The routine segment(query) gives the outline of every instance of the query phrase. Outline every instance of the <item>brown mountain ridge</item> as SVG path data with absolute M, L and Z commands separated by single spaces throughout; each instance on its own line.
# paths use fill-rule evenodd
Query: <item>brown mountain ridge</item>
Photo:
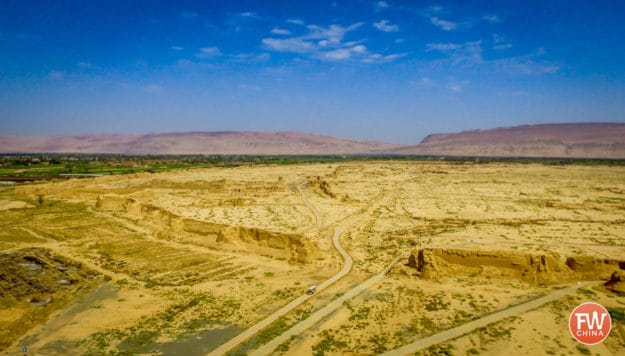
M 158 134 L 132 135 L 97 134 L 92 135 L 30 136 L 0 136 L 0 153 L 96 153 L 131 154 L 226 154 L 274 155 L 355 154 L 386 154 L 409 155 L 520 157 L 604 158 L 625 158 L 625 123 L 563 123 L 552 124 L 528 125 L 481 130 L 474 130 L 455 133 L 429 135 L 418 144 L 410 146 L 372 141 L 362 141 L 296 132 L 272 132 L 238 131 L 162 133 Z
M 53 136 L 0 136 L 0 152 L 11 153 L 103 153 L 126 154 L 234 154 L 267 155 L 290 154 L 296 155 L 315 154 L 359 154 L 374 153 L 400 147 L 401 145 L 379 142 L 361 141 L 295 132 L 219 131 L 221 132 L 191 132 L 138 135 L 114 135 L 108 134 Z
M 545 124 L 498 128 L 486 130 L 475 130 L 446 134 L 437 134 L 429 135 L 417 145 L 398 148 L 389 151 L 396 154 L 425 155 L 478 156 L 509 157 L 551 157 L 574 158 L 625 158 L 625 123 L 564 123 L 562 124 Z

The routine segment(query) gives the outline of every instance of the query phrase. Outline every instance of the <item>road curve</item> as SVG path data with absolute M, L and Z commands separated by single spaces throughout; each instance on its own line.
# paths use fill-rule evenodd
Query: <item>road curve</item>
M 403 256 L 399 255 L 380 273 L 371 277 L 339 297 L 333 300 L 320 309 L 311 314 L 309 317 L 303 320 L 269 342 L 251 353 L 250 356 L 262 356 L 271 354 L 282 343 L 289 340 L 292 336 L 301 334 L 306 330 L 313 326 L 326 316 L 329 315 L 342 306 L 347 301 L 355 297 L 366 290 L 379 281 L 391 270 L 394 265 L 400 261 Z
M 554 292 L 518 305 L 513 306 L 459 326 L 430 336 L 415 342 L 387 352 L 381 355 L 391 356 L 400 355 L 412 355 L 418 351 L 440 343 L 448 341 L 467 334 L 481 328 L 509 317 L 515 316 L 537 308 L 547 303 L 561 298 L 566 295 L 575 291 L 580 288 L 594 284 L 597 282 L 585 282 L 554 291 Z
M 223 355 L 254 335 L 281 317 L 285 315 L 314 295 L 303 294 L 290 302 L 278 310 L 259 322 L 215 349 L 207 355 Z M 353 260 L 340 244 L 340 237 L 343 232 L 342 228 L 335 228 L 332 240 L 335 248 L 341 255 L 344 260 L 344 267 L 337 273 L 317 286 L 317 292 L 321 291 L 337 281 L 349 273 L 353 264 Z M 311 210 L 315 216 L 316 226 L 320 228 L 322 224 L 320 215 L 306 199 L 302 189 L 299 185 L 297 188 L 301 195 L 303 201 Z
M 300 194 L 300 196 L 305 205 L 309 208 L 315 217 L 315 228 L 320 229 L 323 225 L 321 216 L 314 206 L 308 201 L 306 197 L 304 192 L 303 187 L 306 183 L 305 182 L 296 186 L 296 188 Z

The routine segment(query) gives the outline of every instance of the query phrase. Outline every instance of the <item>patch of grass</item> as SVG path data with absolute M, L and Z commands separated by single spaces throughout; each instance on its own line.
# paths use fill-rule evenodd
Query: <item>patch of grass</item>
M 329 330 L 325 330 L 320 334 L 324 337 L 321 341 L 312 347 L 313 355 L 318 356 L 323 356 L 328 352 L 337 351 L 348 346 L 346 342 L 337 340 L 334 338 L 335 332 L 334 334 L 331 329 Z
M 585 346 L 581 345 L 577 345 L 577 350 L 583 355 L 590 355 L 592 354 L 590 350 Z
M 625 324 L 625 309 L 624 309 L 607 308 L 608 311 L 613 321 L 617 321 L 621 323 Z

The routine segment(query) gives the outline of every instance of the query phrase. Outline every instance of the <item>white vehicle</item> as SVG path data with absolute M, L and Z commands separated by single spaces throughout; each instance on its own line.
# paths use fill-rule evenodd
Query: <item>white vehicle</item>
M 306 293 L 310 295 L 314 294 L 316 292 L 317 286 L 315 285 L 313 285 L 309 287 Z

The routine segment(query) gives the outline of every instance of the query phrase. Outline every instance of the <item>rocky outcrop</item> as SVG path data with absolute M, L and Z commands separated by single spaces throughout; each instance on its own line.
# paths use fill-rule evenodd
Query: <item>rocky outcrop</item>
M 325 180 L 318 176 L 315 180 L 309 180 L 308 185 L 310 187 L 318 189 L 320 192 L 327 196 L 331 198 L 336 198 L 336 194 L 332 191 L 329 183 Z
M 565 263 L 562 257 L 555 253 L 534 254 L 530 253 L 509 251 L 485 251 L 462 249 L 446 249 L 434 248 L 413 251 L 409 257 L 408 266 L 416 269 L 419 276 L 428 279 L 459 274 L 466 275 L 508 278 L 516 278 L 532 284 L 554 284 L 569 280 L 608 278 L 613 271 L 621 269 L 625 265 L 623 261 L 604 259 L 599 259 L 589 256 L 579 256 L 567 258 Z M 617 280 L 614 285 L 619 285 Z
M 96 203 L 96 208 L 105 211 L 116 212 L 145 224 L 158 228 L 161 236 L 171 236 L 180 237 L 188 234 L 193 236 L 195 240 L 199 240 L 203 245 L 241 244 L 256 246 L 253 250 L 257 250 L 259 247 L 271 250 L 281 250 L 280 256 L 286 256 L 289 262 L 296 263 L 310 263 L 316 256 L 316 245 L 305 237 L 297 234 L 274 232 L 257 228 L 220 224 L 182 217 L 157 206 L 142 203 L 132 198 L 111 194 L 98 196 Z
M 625 295 L 625 271 L 621 270 L 613 272 L 609 279 L 604 285 L 607 289 L 611 291 L 620 295 Z
M 567 258 L 566 263 L 568 267 L 579 275 L 588 278 L 598 277 L 602 279 L 608 279 L 612 272 L 617 269 L 625 269 L 625 262 L 611 259 L 600 259 L 590 256 L 575 256 Z

